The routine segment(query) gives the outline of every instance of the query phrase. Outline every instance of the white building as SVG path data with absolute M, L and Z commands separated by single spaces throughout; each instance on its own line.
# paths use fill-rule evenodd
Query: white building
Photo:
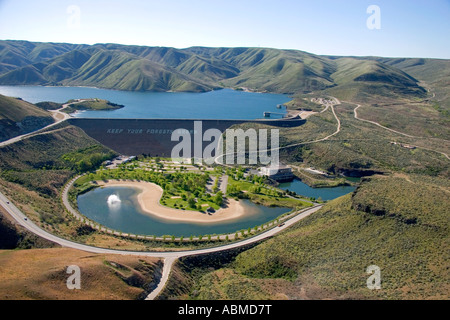
M 277 164 L 279 165 L 273 165 L 268 167 L 264 167 L 260 168 L 260 171 L 261 175 L 266 176 L 274 180 L 279 181 L 289 181 L 293 180 L 294 176 L 292 172 L 292 168 L 289 167 L 285 165 Z

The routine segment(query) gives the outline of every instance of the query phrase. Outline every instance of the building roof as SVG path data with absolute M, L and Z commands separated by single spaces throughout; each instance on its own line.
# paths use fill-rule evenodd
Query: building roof
M 280 164 L 276 164 L 278 165 L 272 165 L 267 167 L 263 167 L 263 168 L 270 169 L 290 169 L 292 168 L 286 165 Z

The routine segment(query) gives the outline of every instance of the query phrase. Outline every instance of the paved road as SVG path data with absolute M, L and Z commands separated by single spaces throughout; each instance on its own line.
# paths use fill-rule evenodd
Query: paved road
M 329 135 L 323 138 L 314 140 L 296 143 L 281 147 L 268 149 L 264 150 L 258 150 L 258 152 L 266 152 L 271 151 L 269 152 L 277 151 L 293 147 L 310 144 L 321 142 L 325 141 L 338 134 L 341 130 L 341 124 L 340 120 L 337 115 L 334 107 L 341 104 L 337 98 L 331 97 L 335 101 L 322 105 L 326 108 L 320 113 L 322 113 L 331 108 L 333 114 L 336 120 L 337 124 L 336 131 Z M 215 163 L 223 166 L 232 167 L 224 163 L 223 159 L 228 155 L 234 155 L 238 152 L 230 152 L 220 155 L 216 156 L 214 160 Z
M 114 254 L 160 258 L 164 259 L 163 275 L 157 289 L 150 294 L 148 300 L 156 297 L 164 287 L 170 273 L 171 268 L 176 259 L 187 256 L 212 253 L 236 248 L 260 241 L 271 237 L 279 233 L 299 221 L 307 217 L 321 208 L 321 204 L 306 210 L 300 214 L 284 222 L 283 226 L 270 229 L 255 236 L 241 241 L 217 247 L 203 249 L 171 252 L 147 252 L 119 250 L 100 248 L 78 243 L 53 235 L 37 226 L 8 199 L 0 192 L 0 205 L 5 208 L 6 212 L 25 228 L 36 235 L 65 247 L 81 250 L 93 253 L 104 254 Z
M 157 287 L 147 296 L 145 300 L 154 300 L 160 293 L 164 288 L 169 278 L 170 272 L 172 268 L 173 265 L 177 259 L 176 257 L 172 257 L 168 258 L 165 258 L 164 261 L 163 270 L 161 278 L 159 283 Z
M 420 138 L 415 136 L 400 132 L 390 128 L 386 127 L 382 125 L 377 122 L 360 118 L 358 115 L 357 111 L 361 106 L 359 103 L 356 108 L 355 106 L 354 113 L 354 118 L 358 120 L 373 124 L 386 130 L 388 130 L 397 134 L 403 135 L 412 138 Z
M 64 104 L 60 109 L 56 110 L 51 110 L 52 115 L 55 120 L 56 121 L 42 128 L 29 133 L 24 134 L 10 139 L 6 141 L 0 142 L 0 147 L 3 147 L 31 137 L 59 124 L 64 121 L 65 121 L 70 118 L 70 115 L 61 111 L 65 108 L 70 104 Z M 79 103 L 83 101 L 81 100 L 77 102 L 74 103 Z
M 0 204 L 12 218 L 29 231 L 40 237 L 58 244 L 64 247 L 71 248 L 93 253 L 102 254 L 114 254 L 136 256 L 144 256 L 164 259 L 164 265 L 161 279 L 157 287 L 147 298 L 148 301 L 158 296 L 164 287 L 169 277 L 171 269 L 175 261 L 179 258 L 187 256 L 212 253 L 236 248 L 257 242 L 271 237 L 279 233 L 299 221 L 307 217 L 321 208 L 321 204 L 306 210 L 290 219 L 286 220 L 282 226 L 270 229 L 247 239 L 226 245 L 205 249 L 169 252 L 152 252 L 132 251 L 108 249 L 91 246 L 74 242 L 54 235 L 42 229 L 35 224 L 2 193 L 0 191 Z M 57 121 L 48 126 L 30 133 L 16 137 L 0 143 L 0 147 L 6 146 L 30 137 L 56 125 L 68 119 L 70 116 L 60 111 L 68 106 L 65 104 L 61 109 L 53 111 L 54 116 Z M 228 177 L 224 177 L 226 181 Z
M 354 104 L 357 106 L 354 109 L 354 118 L 360 121 L 366 122 L 377 126 L 384 129 L 392 132 L 396 134 L 402 135 L 410 138 L 421 139 L 434 139 L 447 141 L 448 140 L 438 138 L 428 137 L 423 137 L 410 135 L 390 128 L 384 126 L 377 122 L 361 118 L 358 115 L 358 110 L 362 105 L 358 104 Z M 420 149 L 422 149 L 438 153 L 444 156 L 450 161 L 450 157 L 447 153 L 428 148 L 419 146 L 413 146 Z M 349 102 L 345 102 L 348 103 L 352 104 L 354 103 Z
M 224 175 L 220 178 L 219 183 L 219 189 L 225 196 L 227 193 L 227 189 L 229 176 L 228 175 Z

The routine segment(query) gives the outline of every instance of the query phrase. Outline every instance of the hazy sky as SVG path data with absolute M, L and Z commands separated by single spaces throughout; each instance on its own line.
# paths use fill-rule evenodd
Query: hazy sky
M 235 47 L 267 47 L 289 49 L 298 49 L 318 54 L 341 55 L 373 55 L 391 57 L 421 57 L 450 58 L 450 0 L 309 0 L 238 0 L 217 1 L 213 0 L 136 1 L 54 0 L 0 0 L 0 39 L 10 39 L 49 42 L 90 43 L 113 43 L 184 48 L 192 46 Z M 370 5 L 379 6 L 379 17 L 375 11 L 366 12 Z

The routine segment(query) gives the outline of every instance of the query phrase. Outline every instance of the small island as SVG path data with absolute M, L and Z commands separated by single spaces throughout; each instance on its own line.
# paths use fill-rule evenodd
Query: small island
M 63 111 L 67 113 L 73 113 L 77 111 L 87 111 L 85 110 L 94 111 L 107 111 L 120 109 L 124 107 L 123 105 L 116 104 L 107 100 L 103 99 L 94 98 L 92 99 L 82 99 L 70 100 L 67 102 L 67 106 Z

